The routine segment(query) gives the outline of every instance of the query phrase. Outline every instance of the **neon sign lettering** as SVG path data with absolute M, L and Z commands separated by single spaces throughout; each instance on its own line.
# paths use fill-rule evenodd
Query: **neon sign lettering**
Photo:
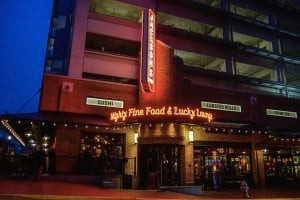
M 154 90 L 155 76 L 155 24 L 155 13 L 151 10 L 145 9 L 143 15 L 143 21 L 142 50 L 142 54 L 141 61 L 142 59 L 141 76 L 141 81 L 144 91 L 149 92 L 153 92 Z
M 148 67 L 147 80 L 149 84 L 154 84 L 154 53 L 155 33 L 155 27 L 154 14 L 150 9 L 149 13 L 148 36 Z
M 169 106 L 155 107 L 147 106 L 149 107 L 141 108 L 130 108 L 126 110 L 122 110 L 110 113 L 110 120 L 116 122 L 129 120 L 127 119 L 131 118 L 135 118 L 149 116 L 149 117 L 154 116 L 170 116 L 187 117 L 192 120 L 194 119 L 201 118 L 207 119 L 210 122 L 213 118 L 212 114 L 207 112 L 202 111 L 199 109 L 193 109 L 188 107 L 180 108 L 182 107 L 173 106 Z

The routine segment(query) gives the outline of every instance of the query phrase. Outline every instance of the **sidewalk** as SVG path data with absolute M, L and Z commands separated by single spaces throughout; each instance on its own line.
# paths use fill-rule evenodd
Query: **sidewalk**
M 155 190 L 141 190 L 119 189 L 112 189 L 102 188 L 96 185 L 86 184 L 81 184 L 64 182 L 44 181 L 36 182 L 29 180 L 0 180 L 0 200 L 6 199 L 21 200 L 37 199 L 58 200 L 69 200 L 73 199 L 80 200 L 114 200 L 116 199 L 131 200 L 166 199 L 164 200 L 191 199 L 242 199 L 242 193 L 238 190 L 229 190 L 216 192 L 214 191 L 204 191 L 202 195 L 198 196 L 169 192 L 158 192 Z M 251 199 L 295 199 L 293 200 L 300 199 L 300 189 L 296 188 L 292 189 L 288 187 L 281 188 L 257 189 L 250 190 Z

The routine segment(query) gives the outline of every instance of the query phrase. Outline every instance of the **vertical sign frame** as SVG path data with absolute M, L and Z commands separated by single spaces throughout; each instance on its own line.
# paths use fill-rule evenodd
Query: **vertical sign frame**
M 149 9 L 144 9 L 143 15 L 143 19 L 142 42 L 142 51 L 141 58 L 142 62 L 141 71 L 141 83 L 144 91 L 147 92 L 154 92 L 155 80 L 155 52 L 156 24 L 155 13 L 153 10 Z

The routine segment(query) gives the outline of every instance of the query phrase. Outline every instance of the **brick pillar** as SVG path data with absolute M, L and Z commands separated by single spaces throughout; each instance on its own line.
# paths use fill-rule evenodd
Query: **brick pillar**
M 177 95 L 183 93 L 183 79 L 182 68 L 183 64 L 180 58 L 174 57 L 174 50 L 170 47 L 160 41 L 156 40 L 156 49 L 155 53 L 156 59 L 156 63 L 154 71 L 155 75 L 154 76 L 155 83 L 154 84 L 154 92 L 145 92 L 141 85 L 139 95 L 139 105 L 165 105 L 180 104 L 182 101 L 182 95 Z
M 67 174 L 76 172 L 78 168 L 78 158 L 80 142 L 80 130 L 78 129 L 72 129 L 68 127 L 67 128 L 62 126 L 61 127 L 57 127 L 56 132 L 56 153 L 57 157 L 56 168 L 57 173 L 65 173 Z
M 251 152 L 252 162 L 252 172 L 254 184 L 259 187 L 263 187 L 266 185 L 265 178 L 264 164 L 263 157 L 263 151 L 256 146 L 262 141 L 262 138 L 256 134 L 252 134 L 252 147 Z
M 185 168 L 183 169 L 182 170 L 182 185 L 193 185 L 194 183 L 194 163 L 193 144 L 188 144 L 184 146 L 184 163 L 182 166 Z

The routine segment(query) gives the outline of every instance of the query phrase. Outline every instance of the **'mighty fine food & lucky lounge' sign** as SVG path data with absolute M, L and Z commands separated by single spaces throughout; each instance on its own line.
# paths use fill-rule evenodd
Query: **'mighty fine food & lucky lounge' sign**
M 145 118 L 148 119 L 155 118 L 168 119 L 168 118 L 172 119 L 176 118 L 177 119 L 187 119 L 191 120 L 204 119 L 208 120 L 209 122 L 213 120 L 213 117 L 211 113 L 206 112 L 202 111 L 198 108 L 194 109 L 188 107 L 166 106 L 159 107 L 155 107 L 147 106 L 149 107 L 141 108 L 131 108 L 110 113 L 110 120 L 114 122 L 123 122 L 128 121 Z

